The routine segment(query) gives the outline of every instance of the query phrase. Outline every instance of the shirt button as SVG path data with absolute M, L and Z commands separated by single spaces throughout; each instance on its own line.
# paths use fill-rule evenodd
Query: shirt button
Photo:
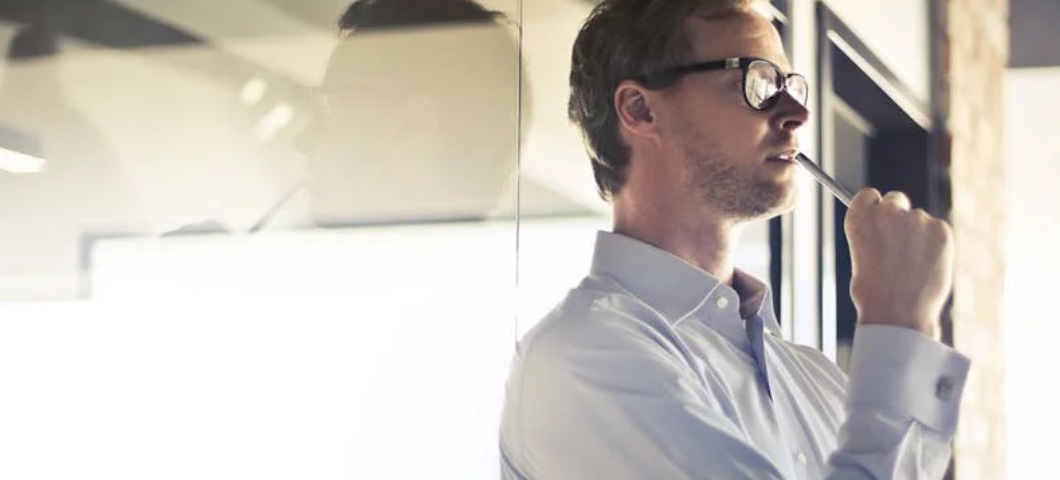
M 807 456 L 803 453 L 804 452 L 798 451 L 795 456 L 796 461 L 801 465 L 806 465 L 808 461 L 808 460 Z
M 723 296 L 718 298 L 716 304 L 719 309 L 725 309 L 728 305 L 729 301 L 728 298 Z

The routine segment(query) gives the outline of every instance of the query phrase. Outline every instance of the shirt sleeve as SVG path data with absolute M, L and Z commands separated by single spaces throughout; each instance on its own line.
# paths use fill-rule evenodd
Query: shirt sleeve
M 829 467 L 835 472 L 848 472 L 836 478 L 899 479 L 943 478 L 952 453 L 951 443 L 956 430 L 960 402 L 970 366 L 969 359 L 944 345 L 913 330 L 900 327 L 877 325 L 862 325 L 856 331 L 849 371 L 849 388 L 847 396 L 847 418 L 839 434 L 839 448 L 831 457 Z
M 528 353 L 516 392 L 519 396 L 518 443 L 521 451 L 506 478 L 553 480 L 597 478 L 617 479 L 782 479 L 786 477 L 767 454 L 752 444 L 685 360 L 670 346 L 641 332 L 611 333 L 572 348 L 560 342 L 543 342 Z M 949 447 L 967 363 L 944 346 L 908 330 L 876 327 L 861 329 L 852 359 L 855 368 L 847 417 L 842 428 L 838 450 L 830 456 L 827 479 L 941 478 L 950 457 Z

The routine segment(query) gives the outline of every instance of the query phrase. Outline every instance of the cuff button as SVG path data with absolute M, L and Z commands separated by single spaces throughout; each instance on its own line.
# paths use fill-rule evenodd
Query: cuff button
M 954 388 L 954 382 L 952 378 L 947 376 L 939 378 L 936 384 L 936 390 L 935 394 L 938 399 L 944 401 L 949 401 L 952 396 Z

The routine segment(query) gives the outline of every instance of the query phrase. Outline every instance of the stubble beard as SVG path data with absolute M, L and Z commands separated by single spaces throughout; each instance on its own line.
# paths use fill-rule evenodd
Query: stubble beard
M 728 220 L 743 222 L 769 218 L 781 213 L 791 205 L 794 201 L 790 186 L 754 176 L 752 171 L 742 170 L 736 163 L 715 148 L 707 151 L 695 152 L 688 152 L 689 167 L 691 172 L 690 179 L 693 189 L 700 194 L 703 205 L 719 212 Z

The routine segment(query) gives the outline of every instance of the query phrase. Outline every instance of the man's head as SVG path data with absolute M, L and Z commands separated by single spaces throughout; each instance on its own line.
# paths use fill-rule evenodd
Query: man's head
M 9 46 L 7 54 L 7 59 L 11 61 L 18 61 L 39 59 L 58 54 L 59 48 L 55 34 L 40 26 L 30 26 L 22 29 L 14 36 Z
M 488 10 L 472 0 L 359 0 L 351 5 L 338 22 L 343 36 L 330 58 L 317 98 L 309 183 L 315 220 L 323 224 L 480 217 L 488 215 L 505 191 L 514 170 L 518 135 L 520 87 L 519 49 L 510 26 L 500 14 Z
M 795 130 L 805 122 L 808 112 L 804 106 L 806 87 L 802 77 L 787 77 L 790 67 L 780 39 L 771 22 L 756 12 L 754 0 L 605 0 L 597 6 L 581 30 L 573 50 L 569 115 L 585 136 L 600 196 L 613 201 L 629 198 L 639 204 L 650 198 L 654 208 L 708 210 L 719 217 L 739 221 L 762 218 L 782 212 L 794 203 L 794 161 L 785 157 L 796 148 Z

